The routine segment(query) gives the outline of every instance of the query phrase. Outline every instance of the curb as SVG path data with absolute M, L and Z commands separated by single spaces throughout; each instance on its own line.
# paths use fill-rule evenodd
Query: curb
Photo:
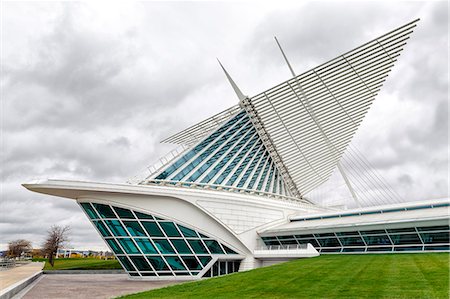
M 127 273 L 123 270 L 118 269 L 116 270 L 45 270 L 44 269 L 43 274 L 49 275 L 56 274 L 125 274 Z M 0 299 L 4 299 L 2 298 L 0 298 Z
M 10 299 L 28 286 L 43 274 L 43 271 L 40 271 L 27 278 L 24 279 L 12 285 L 1 291 L 0 295 L 0 299 Z

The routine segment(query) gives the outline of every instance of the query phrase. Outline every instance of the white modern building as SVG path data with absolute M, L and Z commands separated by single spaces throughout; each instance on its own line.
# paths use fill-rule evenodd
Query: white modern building
M 27 189 L 37 192 L 72 199 L 78 202 L 89 219 L 131 277 L 145 279 L 196 279 L 252 269 L 290 259 L 316 256 L 320 254 L 385 253 L 449 251 L 449 199 L 406 202 L 389 201 L 391 193 L 385 190 L 379 196 L 387 199 L 383 205 L 370 205 L 360 194 L 361 185 L 349 175 L 341 163 L 344 152 L 348 150 L 352 138 L 416 26 L 415 20 L 299 75 L 295 74 L 288 62 L 293 78 L 252 97 L 245 96 L 225 71 L 239 99 L 239 104 L 162 141 L 180 145 L 180 149 L 151 169 L 151 174 L 133 183 L 116 184 L 58 180 L 45 180 L 24 184 Z M 329 180 L 331 175 L 336 172 L 340 174 L 357 208 L 352 210 L 316 205 L 309 195 Z

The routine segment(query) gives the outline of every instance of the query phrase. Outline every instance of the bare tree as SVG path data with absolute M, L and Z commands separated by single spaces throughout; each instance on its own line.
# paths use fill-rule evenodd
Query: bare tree
M 48 256 L 49 262 L 53 268 L 54 265 L 54 258 L 58 250 L 68 242 L 68 234 L 70 230 L 70 226 L 63 226 L 53 225 L 48 231 L 47 237 L 43 245 L 43 252 Z
M 28 253 L 32 251 L 32 246 L 30 241 L 23 239 L 17 239 L 19 240 L 15 240 L 8 243 L 8 251 L 7 255 L 10 257 L 19 257 L 24 254 Z

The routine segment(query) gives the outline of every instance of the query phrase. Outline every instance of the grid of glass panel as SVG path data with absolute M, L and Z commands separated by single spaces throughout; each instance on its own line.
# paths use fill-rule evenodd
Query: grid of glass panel
M 199 183 L 209 185 L 219 185 L 225 187 L 234 187 L 246 189 L 250 192 L 258 191 L 290 196 L 288 189 L 284 187 L 284 182 L 269 154 L 252 124 L 247 114 L 243 110 L 231 118 L 209 136 L 162 170 L 155 178 L 154 183 L 161 180 L 173 183 L 179 182 L 190 183 Z
M 371 230 L 364 230 L 345 232 L 340 232 L 309 234 L 261 237 L 266 246 L 288 245 L 303 244 L 309 243 L 317 249 L 321 253 L 361 253 L 415 251 L 450 251 L 450 243 L 449 238 L 450 232 L 448 224 L 443 226 L 427 226 L 400 228 L 394 228 Z
M 214 239 L 188 227 L 156 216 L 124 208 L 97 203 L 90 203 L 86 202 L 80 204 L 91 221 L 127 272 L 132 276 L 196 276 L 208 265 L 215 255 L 237 255 L 237 252 Z

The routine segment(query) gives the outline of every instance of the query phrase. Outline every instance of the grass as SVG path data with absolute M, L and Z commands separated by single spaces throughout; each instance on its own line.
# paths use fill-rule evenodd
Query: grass
M 39 259 L 33 259 L 33 261 L 44 261 L 45 263 L 44 270 L 96 270 L 119 269 L 123 269 L 117 260 L 104 260 L 93 258 L 61 258 L 55 259 L 54 266 L 53 268 L 48 261 L 48 259 L 41 258 Z
M 392 254 L 350 255 L 324 255 L 316 258 L 302 259 L 241 273 L 237 273 L 226 276 L 185 283 L 173 286 L 121 297 L 129 299 L 148 298 L 292 298 L 449 298 L 449 253 L 431 253 L 429 254 Z

